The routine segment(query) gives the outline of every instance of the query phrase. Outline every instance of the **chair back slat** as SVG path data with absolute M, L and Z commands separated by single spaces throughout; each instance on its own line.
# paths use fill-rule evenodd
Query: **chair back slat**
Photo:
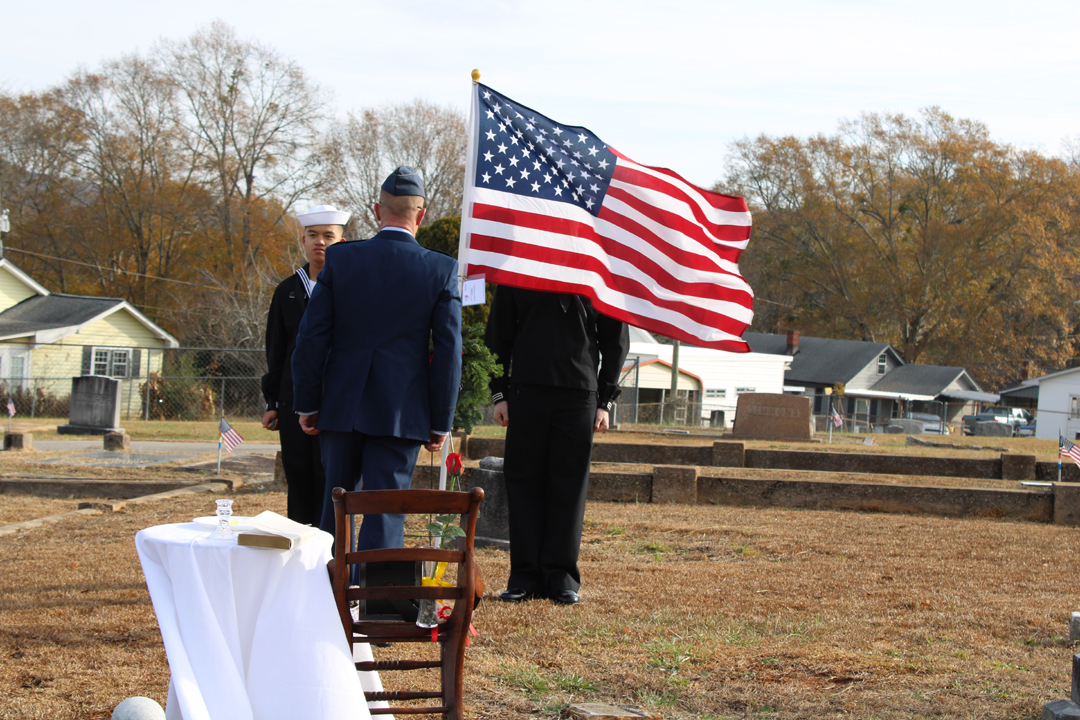
M 413 514 L 468 514 L 470 504 L 470 492 L 430 490 L 421 490 L 376 490 L 344 493 L 345 510 L 346 514 L 377 514 L 390 513 Z
M 346 553 L 345 562 L 349 564 L 384 562 L 432 561 L 438 562 L 459 563 L 464 562 L 464 553 L 458 550 L 433 548 L 429 547 L 417 547 L 415 548 L 388 548 L 350 552 Z
M 463 588 L 456 586 L 448 586 L 438 587 L 434 586 L 424 587 L 407 585 L 403 586 L 351 587 L 346 591 L 346 596 L 349 600 L 428 599 L 436 600 L 440 599 L 455 600 L 461 599 L 464 595 Z

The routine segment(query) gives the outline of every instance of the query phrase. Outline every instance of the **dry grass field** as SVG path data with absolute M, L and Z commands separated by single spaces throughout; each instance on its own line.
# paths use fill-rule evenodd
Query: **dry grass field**
M 1078 648 L 1068 640 L 1069 613 L 1080 608 L 1080 588 L 1074 579 L 1080 529 L 1004 520 L 701 506 L 589 504 L 582 550 L 583 604 L 568 609 L 543 601 L 508 606 L 488 599 L 473 619 L 479 632 L 465 658 L 468 713 L 477 719 L 556 718 L 567 704 L 590 701 L 640 705 L 667 718 L 881 718 L 1035 719 L 1049 700 L 1069 696 L 1070 657 Z M 69 517 L 57 523 L 0 536 L 0 719 L 106 719 L 123 698 L 143 694 L 165 704 L 168 665 L 132 539 L 142 527 L 210 514 L 215 496 L 204 494 L 134 505 L 118 513 Z M 75 501 L 0 495 L 0 524 L 73 510 Z M 250 489 L 234 494 L 238 515 L 269 509 L 284 513 L 284 495 Z M 503 589 L 509 564 L 504 551 L 482 550 L 478 559 L 491 595 Z M 28 472 L 4 453 L 0 472 Z

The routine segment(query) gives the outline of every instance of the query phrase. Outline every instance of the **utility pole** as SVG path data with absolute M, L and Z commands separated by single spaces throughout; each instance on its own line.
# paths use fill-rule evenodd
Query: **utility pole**
M 671 382 L 668 400 L 664 409 L 664 415 L 669 417 L 665 418 L 674 425 L 676 417 L 676 404 L 678 400 L 679 364 L 679 357 L 680 341 L 674 339 L 671 369 Z
M 2 178 L 0 178 L 0 259 L 3 259 L 3 235 L 10 232 L 10 225 L 8 211 L 7 209 L 3 207 L 3 187 Z

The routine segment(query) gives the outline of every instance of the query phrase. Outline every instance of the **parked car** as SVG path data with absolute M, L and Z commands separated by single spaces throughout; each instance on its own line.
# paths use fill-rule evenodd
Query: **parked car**
M 1036 433 L 1036 429 L 1037 417 L 1028 424 L 1017 428 L 1016 435 L 1030 437 L 1034 437 Z
M 1013 429 L 1013 435 L 1017 434 L 1017 429 L 1032 422 L 1033 416 L 1026 409 L 1013 407 L 991 406 L 974 415 L 967 415 L 962 418 L 963 435 L 972 435 L 975 422 L 996 422 L 1010 425 Z
M 918 420 L 923 422 L 923 434 L 939 434 L 944 435 L 949 434 L 948 426 L 943 422 L 942 418 L 932 413 L 910 412 L 905 412 L 903 418 Z

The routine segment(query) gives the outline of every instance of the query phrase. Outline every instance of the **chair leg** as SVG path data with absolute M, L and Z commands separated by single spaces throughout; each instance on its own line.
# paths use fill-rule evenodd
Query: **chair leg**
M 446 628 L 451 631 L 446 634 L 446 640 L 442 642 L 440 650 L 442 660 L 441 679 L 444 696 L 444 704 L 450 706 L 451 711 L 443 714 L 444 720 L 464 720 L 463 703 L 463 670 L 465 642 L 467 627 L 462 632 L 457 628 Z

